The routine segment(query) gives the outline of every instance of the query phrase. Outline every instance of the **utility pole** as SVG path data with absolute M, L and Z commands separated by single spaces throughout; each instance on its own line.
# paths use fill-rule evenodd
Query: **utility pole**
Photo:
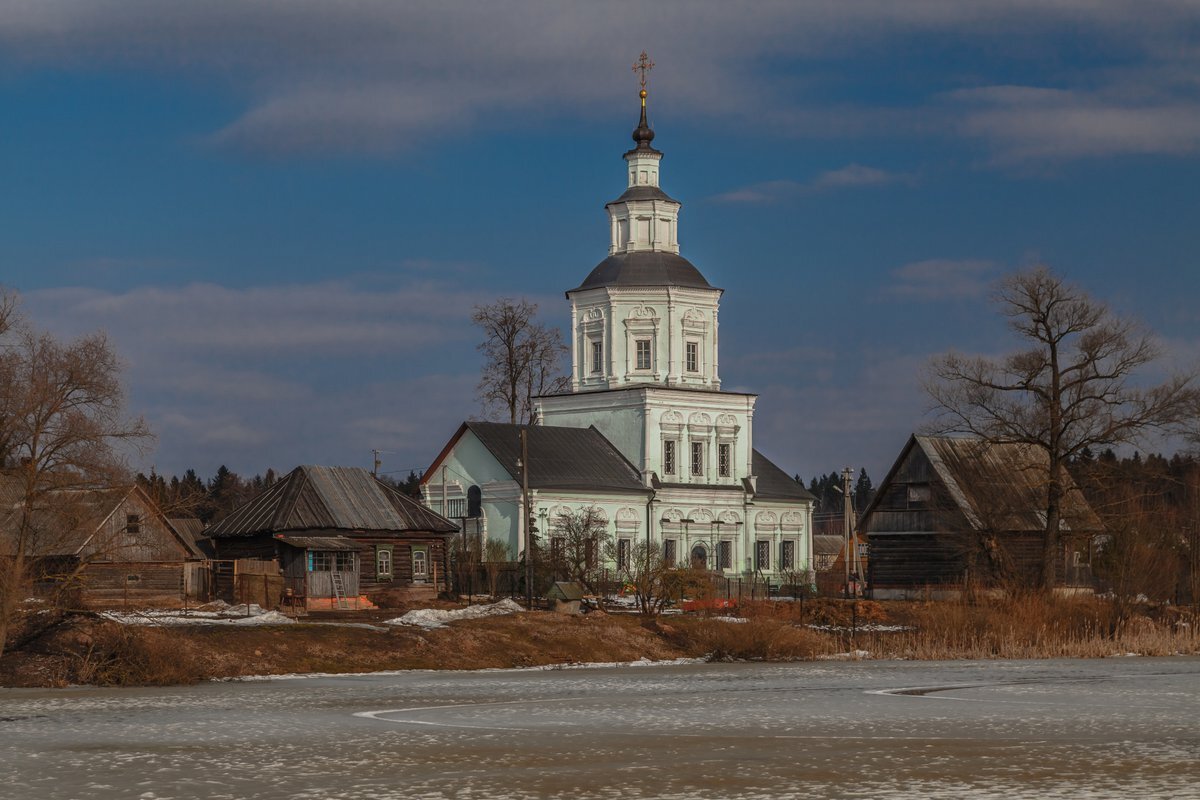
M 533 540 L 532 532 L 533 525 L 528 476 L 528 447 L 527 434 L 528 430 L 527 426 L 520 429 L 520 440 L 521 456 L 520 460 L 524 525 L 526 594 L 527 608 L 532 610 L 533 552 L 532 548 Z
M 853 471 L 852 467 L 847 467 L 842 471 L 843 483 L 844 514 L 845 564 L 845 591 L 847 599 L 851 597 L 851 583 L 850 585 L 852 550 L 853 508 L 852 503 L 852 481 Z M 857 574 L 857 566 L 854 573 Z
M 372 476 L 378 478 L 378 471 L 382 464 L 380 456 L 381 454 L 381 450 L 372 448 L 373 458 L 373 463 Z

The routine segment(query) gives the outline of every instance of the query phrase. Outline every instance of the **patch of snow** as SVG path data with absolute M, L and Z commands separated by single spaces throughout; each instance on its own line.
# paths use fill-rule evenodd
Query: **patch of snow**
M 510 614 L 525 611 L 521 605 L 510 599 L 505 599 L 497 603 L 452 610 L 430 609 L 419 609 L 408 612 L 401 617 L 385 620 L 383 624 L 410 626 L 428 629 L 441 628 L 454 621 Z
M 710 618 L 717 621 L 729 623 L 746 623 L 750 621 L 746 618 L 735 617 L 729 616 L 715 616 Z
M 834 632 L 838 633 L 855 631 L 862 632 L 873 632 L 877 633 L 888 632 L 898 632 L 914 630 L 913 626 L 893 625 L 886 625 L 878 623 L 865 623 L 852 628 L 851 626 L 835 625 L 808 624 L 804 626 L 810 629 L 827 632 Z
M 458 673 L 503 673 L 612 668 L 652 667 L 696 665 L 708 663 L 705 658 L 693 658 L 683 657 L 674 659 L 652 660 L 644 657 L 635 661 L 623 662 L 579 662 L 528 667 L 496 668 L 488 668 L 468 670 L 439 670 L 429 669 L 389 670 L 369 672 L 330 673 L 326 672 L 255 675 L 214 678 L 212 682 L 259 682 L 281 680 L 380 677 L 417 674 Z
M 248 626 L 294 624 L 295 620 L 277 611 L 266 611 L 259 606 L 251 604 L 248 609 L 244 606 L 236 606 L 221 612 L 214 611 L 172 610 L 148 610 L 129 612 L 106 611 L 99 614 L 101 618 L 126 625 L 173 626 L 212 625 Z M 234 616 L 229 613 L 235 609 L 241 609 L 239 614 Z
M 817 660 L 829 661 L 834 660 L 861 660 L 868 659 L 872 656 L 869 651 L 861 650 L 855 650 L 851 652 L 817 656 Z

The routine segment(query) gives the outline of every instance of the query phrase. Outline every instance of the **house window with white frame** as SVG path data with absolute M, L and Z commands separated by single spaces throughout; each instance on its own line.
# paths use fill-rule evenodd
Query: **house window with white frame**
M 692 341 L 687 341 L 685 347 L 685 371 L 694 373 L 699 371 L 698 346 L 698 342 Z
M 376 552 L 376 578 L 380 581 L 388 581 L 392 580 L 393 574 L 392 559 L 393 553 L 391 548 L 381 547 Z
M 700 441 L 693 441 L 691 444 L 691 467 L 690 471 L 692 476 L 701 477 L 704 475 L 704 443 Z
M 719 476 L 727 478 L 731 476 L 731 445 L 727 443 L 720 443 L 718 446 L 718 470 Z
M 663 471 L 664 475 L 676 475 L 676 440 L 666 439 L 663 443 Z
M 647 339 L 635 339 L 636 360 L 635 362 L 637 370 L 652 370 L 651 340 Z
M 592 374 L 603 374 L 603 343 L 598 340 L 591 340 L 591 370 Z

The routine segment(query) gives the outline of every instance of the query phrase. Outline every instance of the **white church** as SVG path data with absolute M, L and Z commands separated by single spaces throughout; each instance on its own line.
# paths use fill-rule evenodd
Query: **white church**
M 720 390 L 718 316 L 721 293 L 679 252 L 679 203 L 659 188 L 662 153 L 651 145 L 655 135 L 646 120 L 646 90 L 642 85 L 640 122 L 633 133 L 635 147 L 625 153 L 627 189 L 606 207 L 611 239 L 608 256 L 566 295 L 570 303 L 571 391 L 536 399 L 534 424 L 527 427 L 528 475 L 533 521 L 543 543 L 554 538 L 557 518 L 590 507 L 608 524 L 619 560 L 627 558 L 636 542 L 650 542 L 671 563 L 708 569 L 730 577 L 748 574 L 774 578 L 811 567 L 813 496 L 752 446 L 756 395 Z M 422 500 L 435 511 L 463 522 L 466 532 L 504 541 L 514 559 L 524 548 L 525 516 L 521 493 L 520 434 L 523 425 L 465 421 L 423 476 Z

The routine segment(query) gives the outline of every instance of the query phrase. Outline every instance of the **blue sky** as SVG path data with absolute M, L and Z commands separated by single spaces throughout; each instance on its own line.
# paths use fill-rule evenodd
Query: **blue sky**
M 652 56 L 650 111 L 667 191 L 682 202 L 682 252 L 722 288 L 721 365 L 725 388 L 760 393 L 756 445 L 789 471 L 808 476 L 850 464 L 880 478 L 908 435 L 925 421 L 919 373 L 930 357 L 951 348 L 988 355 L 1013 347 L 987 300 L 991 283 L 1011 269 L 1043 262 L 1157 331 L 1167 352 L 1158 372 L 1200 363 L 1200 10 L 1191 2 L 1025 2 L 657 3 L 99 2 L 0 2 L 0 283 L 19 291 L 30 319 L 64 336 L 104 328 L 126 361 L 130 410 L 145 414 L 159 441 L 137 466 L 211 475 L 220 463 L 247 474 L 308 463 L 370 465 L 372 447 L 383 450 L 385 471 L 427 466 L 460 420 L 478 412 L 472 306 L 506 295 L 534 298 L 546 320 L 566 325 L 564 296 L 607 252 L 604 203 L 620 194 L 638 99 L 630 65 L 644 47 Z

